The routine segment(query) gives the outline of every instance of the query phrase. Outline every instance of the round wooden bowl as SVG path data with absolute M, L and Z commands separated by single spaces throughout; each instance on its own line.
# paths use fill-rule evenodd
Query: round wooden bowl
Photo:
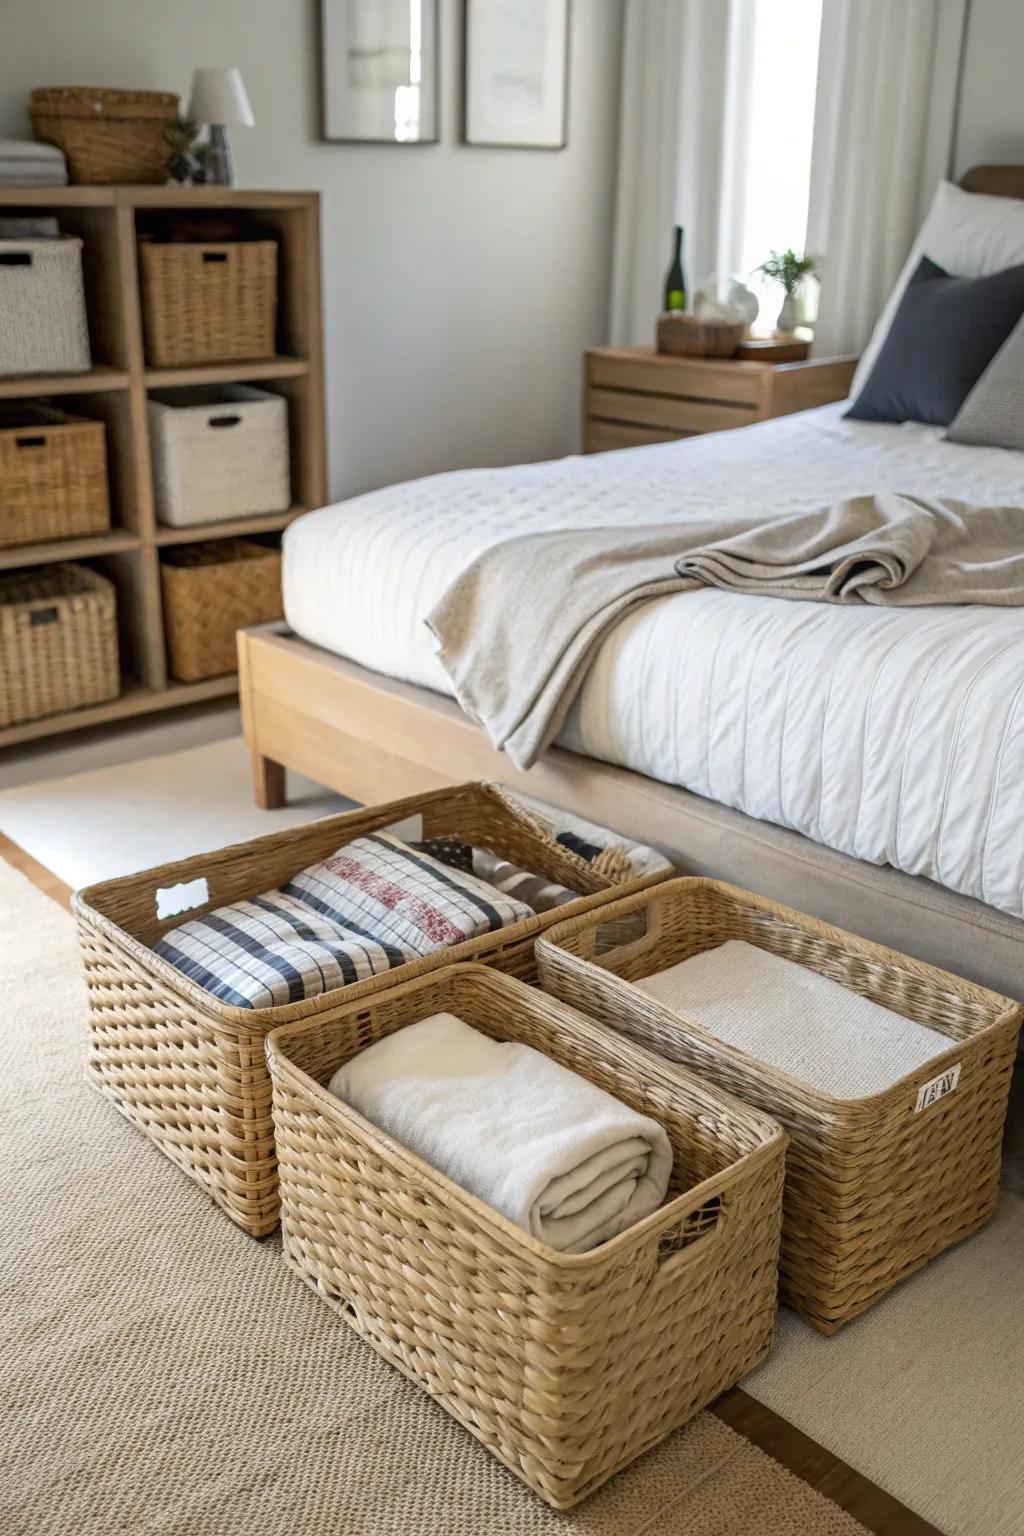
M 746 324 L 708 323 L 686 313 L 668 312 L 659 317 L 657 327 L 657 351 L 662 354 L 728 358 L 734 354 L 746 332 Z

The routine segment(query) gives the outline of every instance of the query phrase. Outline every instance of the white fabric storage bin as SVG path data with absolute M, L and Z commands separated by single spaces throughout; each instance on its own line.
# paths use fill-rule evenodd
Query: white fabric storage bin
M 154 393 L 148 401 L 154 485 L 158 520 L 173 527 L 200 525 L 240 516 L 278 513 L 288 509 L 290 502 L 287 402 L 282 397 L 247 386 L 208 386 Z
M 76 237 L 33 239 L 0 239 L 0 375 L 89 371 L 91 363 L 82 268 L 82 241 Z

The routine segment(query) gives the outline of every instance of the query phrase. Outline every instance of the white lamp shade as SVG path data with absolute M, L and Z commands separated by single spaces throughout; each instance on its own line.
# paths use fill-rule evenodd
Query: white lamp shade
M 253 126 L 255 120 L 241 73 L 238 68 L 196 68 L 193 75 L 188 115 L 191 120 L 211 125 L 236 126 Z

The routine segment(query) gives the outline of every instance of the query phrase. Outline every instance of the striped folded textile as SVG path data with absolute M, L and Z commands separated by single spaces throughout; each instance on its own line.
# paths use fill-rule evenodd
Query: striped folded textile
M 488 849 L 471 845 L 456 837 L 439 837 L 414 845 L 449 866 L 469 871 L 507 895 L 513 896 L 530 907 L 534 913 L 541 914 L 579 897 L 578 893 L 543 875 L 515 865 Z
M 325 860 L 301 871 L 279 889 L 219 908 L 170 930 L 154 947 L 157 953 L 191 980 L 222 1001 L 241 1008 L 264 1008 L 297 1002 L 395 968 L 424 955 L 532 917 L 531 907 L 471 874 L 453 869 L 383 831 L 342 846 Z

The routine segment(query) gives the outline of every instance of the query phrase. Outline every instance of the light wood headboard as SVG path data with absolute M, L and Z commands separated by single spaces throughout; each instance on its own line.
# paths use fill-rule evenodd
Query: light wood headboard
M 962 178 L 960 184 L 967 191 L 996 196 L 1024 199 L 1024 165 L 977 165 L 968 170 Z

